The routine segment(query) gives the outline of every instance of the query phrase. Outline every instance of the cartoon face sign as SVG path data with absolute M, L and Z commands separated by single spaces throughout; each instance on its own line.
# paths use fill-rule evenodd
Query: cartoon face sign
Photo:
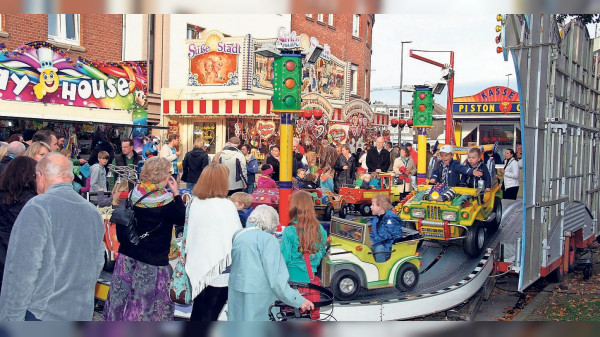
M 48 93 L 52 93 L 58 90 L 59 83 L 59 79 L 57 73 L 52 69 L 47 68 L 42 70 L 40 74 L 40 78 L 39 83 L 34 86 L 34 92 L 37 98 L 41 99 Z

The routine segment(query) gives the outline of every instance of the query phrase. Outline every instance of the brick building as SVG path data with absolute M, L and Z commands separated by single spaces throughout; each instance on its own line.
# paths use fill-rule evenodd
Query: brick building
M 291 30 L 316 37 L 321 44 L 328 44 L 331 49 L 331 53 L 343 60 L 351 63 L 350 91 L 350 100 L 358 98 L 370 102 L 370 81 L 372 46 L 372 30 L 375 23 L 375 14 L 293 14 L 291 18 Z
M 24 14 L 1 14 L 0 19 L 0 43 L 5 43 L 9 52 L 26 43 L 34 41 L 46 41 L 58 47 L 68 51 L 69 56 L 75 60 L 79 56 L 89 60 L 118 61 L 122 60 L 122 37 L 123 15 L 119 14 L 112 15 L 104 14 L 64 14 L 46 15 Z M 53 23 L 57 23 L 55 29 L 48 29 Z

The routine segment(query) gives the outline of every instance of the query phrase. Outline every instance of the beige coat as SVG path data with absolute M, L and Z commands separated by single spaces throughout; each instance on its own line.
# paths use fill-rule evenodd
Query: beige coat
M 395 159 L 393 166 L 393 170 L 396 175 L 400 175 L 400 168 L 405 166 L 404 162 L 403 162 L 401 156 Z M 413 160 L 409 157 L 406 165 L 406 169 L 410 174 L 412 176 L 416 175 L 417 171 L 417 168 Z M 406 182 L 402 179 L 402 183 L 398 185 L 399 187 L 400 193 L 412 192 L 412 187 L 410 182 Z

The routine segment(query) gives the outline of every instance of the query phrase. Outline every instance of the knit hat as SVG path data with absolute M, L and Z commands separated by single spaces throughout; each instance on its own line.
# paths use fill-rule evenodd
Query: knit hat
M 264 175 L 269 175 L 273 173 L 273 168 L 270 164 L 266 164 L 263 166 L 262 173 Z M 264 169 L 264 166 L 268 166 L 268 168 Z

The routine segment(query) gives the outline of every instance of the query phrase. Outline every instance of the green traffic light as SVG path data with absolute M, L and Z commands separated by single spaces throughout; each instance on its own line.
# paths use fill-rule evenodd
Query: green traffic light
M 294 106 L 296 102 L 296 101 L 295 97 L 288 95 L 289 96 L 285 96 L 283 100 L 286 105 L 290 107 Z

